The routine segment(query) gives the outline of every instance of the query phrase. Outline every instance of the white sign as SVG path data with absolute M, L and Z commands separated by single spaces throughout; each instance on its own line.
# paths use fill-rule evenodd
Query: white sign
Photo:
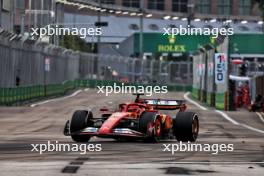
M 50 58 L 45 58 L 45 71 L 49 72 L 50 70 Z
M 215 56 L 215 83 L 218 84 L 225 84 L 227 75 L 227 57 L 225 53 L 216 53 Z

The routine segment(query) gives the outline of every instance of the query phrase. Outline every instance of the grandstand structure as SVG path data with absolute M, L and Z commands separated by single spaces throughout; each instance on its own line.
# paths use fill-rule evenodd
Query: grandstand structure
M 258 1 L 246 0 L 195 0 L 175 0 L 156 1 L 148 0 L 142 1 L 130 0 L 93 0 L 73 0 L 69 2 L 60 1 L 65 4 L 65 8 L 64 19 L 65 23 L 94 23 L 98 21 L 107 22 L 107 26 L 102 27 L 103 34 L 100 38 L 100 52 L 105 54 L 133 56 L 140 56 L 139 49 L 135 49 L 140 45 L 140 39 L 136 41 L 135 36 L 142 33 L 147 35 L 152 34 L 154 35 L 147 38 L 153 38 L 157 34 L 162 34 L 165 28 L 177 28 L 180 26 L 185 27 L 190 26 L 196 28 L 219 28 L 228 26 L 234 29 L 234 35 L 230 40 L 230 56 L 235 58 L 239 57 L 244 58 L 264 58 L 262 44 L 261 42 L 263 34 L 263 21 L 260 15 L 261 13 L 258 7 Z M 174 59 L 180 58 L 186 53 L 173 51 L 165 52 L 154 52 L 144 48 L 157 47 L 149 45 L 154 42 L 143 37 L 143 50 L 144 55 L 162 59 L 168 56 Z M 97 43 L 98 38 L 88 37 L 86 42 Z M 250 45 L 256 46 L 254 49 L 239 45 L 249 41 Z M 76 3 L 81 4 L 78 8 L 76 15 Z M 187 36 L 185 40 L 190 40 Z M 150 41 L 145 43 L 144 40 Z M 169 41 L 166 45 L 170 45 Z M 261 45 L 256 45 L 257 42 Z M 176 36 L 176 43 L 178 41 Z

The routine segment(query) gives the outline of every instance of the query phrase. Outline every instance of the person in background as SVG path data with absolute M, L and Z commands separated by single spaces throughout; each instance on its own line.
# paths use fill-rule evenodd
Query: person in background
M 250 100 L 250 96 L 249 83 L 247 82 L 246 81 L 242 89 L 242 102 L 244 107 L 248 107 L 250 105 L 251 101 Z
M 20 70 L 18 68 L 17 73 L 15 78 L 16 86 L 19 87 L 20 85 Z
M 251 106 L 251 110 L 255 112 L 256 111 L 263 111 L 264 113 L 264 96 L 263 96 L 259 94 L 255 97 L 255 100 L 253 104 Z

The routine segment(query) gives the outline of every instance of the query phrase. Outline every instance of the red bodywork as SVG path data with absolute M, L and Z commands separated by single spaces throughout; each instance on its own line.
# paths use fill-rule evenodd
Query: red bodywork
M 160 121 L 162 125 L 162 130 L 170 130 L 172 127 L 172 118 L 168 115 L 159 112 L 160 109 L 169 110 L 174 110 L 179 109 L 180 113 L 186 110 L 186 106 L 184 103 L 180 103 L 176 105 L 151 105 L 146 103 L 146 100 L 138 98 L 132 103 L 124 103 L 119 105 L 119 109 L 114 112 L 109 112 L 107 108 L 101 108 L 103 115 L 105 115 L 109 114 L 109 115 L 105 121 L 103 121 L 102 125 L 97 128 L 99 129 L 95 132 L 85 131 L 85 130 L 80 132 L 80 134 L 85 134 L 94 136 L 107 137 L 123 136 L 132 137 L 146 137 L 144 136 L 146 135 L 141 133 L 136 130 L 132 130 L 132 132 L 123 134 L 119 133 L 119 134 L 113 132 L 114 129 L 119 125 L 121 121 L 135 120 L 135 121 L 139 119 L 142 113 L 147 112 L 154 112 L 158 114 L 157 117 Z M 155 125 L 153 121 L 153 124 L 151 124 L 147 127 L 150 129 Z M 171 100 L 166 100 L 169 101 Z

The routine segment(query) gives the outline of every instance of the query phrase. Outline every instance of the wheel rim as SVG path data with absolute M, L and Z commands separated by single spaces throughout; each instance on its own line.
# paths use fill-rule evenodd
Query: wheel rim
M 156 119 L 155 122 L 155 136 L 159 137 L 161 134 L 161 124 L 159 119 Z

